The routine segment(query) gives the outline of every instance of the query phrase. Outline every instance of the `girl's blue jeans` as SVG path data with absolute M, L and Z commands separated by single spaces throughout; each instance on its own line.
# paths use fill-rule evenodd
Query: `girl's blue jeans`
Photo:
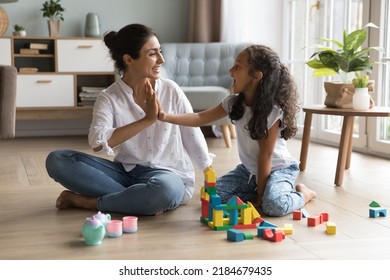
M 185 191 L 185 187 L 180 177 L 173 172 L 163 169 L 158 169 L 139 165 L 129 172 L 126 171 L 121 163 L 112 161 L 84 153 L 70 150 L 58 150 L 50 153 L 46 160 L 46 168 L 49 176 L 69 190 L 76 193 L 92 197 L 97 197 L 97 207 L 100 211 L 107 212 L 114 212 L 138 215 L 153 215 L 157 213 L 174 209 L 180 205 L 184 196 Z
M 273 171 L 272 171 L 266 184 L 262 200 L 262 210 L 266 215 L 273 216 L 283 216 L 301 208 L 304 206 L 304 199 L 302 194 L 295 191 L 295 181 L 299 172 L 299 169 L 297 165 L 291 165 L 289 167 Z M 245 202 L 249 201 L 252 202 L 256 200 L 257 194 L 256 176 L 251 176 L 250 172 L 245 168 L 243 164 L 240 164 L 233 170 L 218 178 L 216 184 L 217 194 L 221 196 L 222 203 L 226 203 L 232 196 L 236 196 Z

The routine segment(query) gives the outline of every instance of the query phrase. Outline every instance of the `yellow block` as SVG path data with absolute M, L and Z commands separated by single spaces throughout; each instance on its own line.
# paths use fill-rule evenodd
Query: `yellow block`
M 213 209 L 213 226 L 215 227 L 222 226 L 224 225 L 223 216 L 223 210 L 217 210 Z
M 336 224 L 333 222 L 327 222 L 326 227 L 326 232 L 328 235 L 332 235 L 336 234 Z
M 216 172 L 210 167 L 208 167 L 203 170 L 205 181 L 209 183 L 215 183 L 217 178 L 216 176 Z
M 291 224 L 284 224 L 284 227 L 282 228 L 277 228 L 274 230 L 279 230 L 284 232 L 287 235 L 288 234 L 292 235 L 290 234 L 293 234 L 293 225 Z

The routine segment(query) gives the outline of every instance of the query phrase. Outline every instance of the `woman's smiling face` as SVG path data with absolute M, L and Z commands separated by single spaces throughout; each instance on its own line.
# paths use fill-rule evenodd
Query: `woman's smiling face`
M 133 66 L 137 68 L 137 72 L 142 76 L 146 78 L 154 79 L 158 79 L 160 76 L 160 67 L 165 61 L 163 57 L 161 52 L 161 48 L 160 44 L 158 40 L 155 36 L 149 37 L 149 39 L 140 50 L 140 57 L 133 62 Z

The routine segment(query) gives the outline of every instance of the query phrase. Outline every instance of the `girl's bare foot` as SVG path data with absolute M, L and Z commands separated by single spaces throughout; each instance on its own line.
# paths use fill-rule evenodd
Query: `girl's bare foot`
M 97 207 L 97 198 L 93 197 L 84 196 L 84 195 L 77 194 L 73 192 L 65 190 L 60 195 L 57 199 L 56 204 L 56 208 L 61 209 L 71 208 L 73 207 L 86 209 L 91 210 L 98 210 Z
M 317 193 L 311 190 L 303 184 L 302 183 L 298 183 L 296 186 L 296 190 L 302 194 L 303 194 L 304 198 L 305 204 L 307 203 L 313 199 L 317 197 Z

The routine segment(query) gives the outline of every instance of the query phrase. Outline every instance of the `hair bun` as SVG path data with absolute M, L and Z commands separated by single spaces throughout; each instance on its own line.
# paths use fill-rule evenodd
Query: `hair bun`
M 116 42 L 118 33 L 116 31 L 112 31 L 108 33 L 104 36 L 104 41 L 106 45 L 109 49 L 112 49 Z

